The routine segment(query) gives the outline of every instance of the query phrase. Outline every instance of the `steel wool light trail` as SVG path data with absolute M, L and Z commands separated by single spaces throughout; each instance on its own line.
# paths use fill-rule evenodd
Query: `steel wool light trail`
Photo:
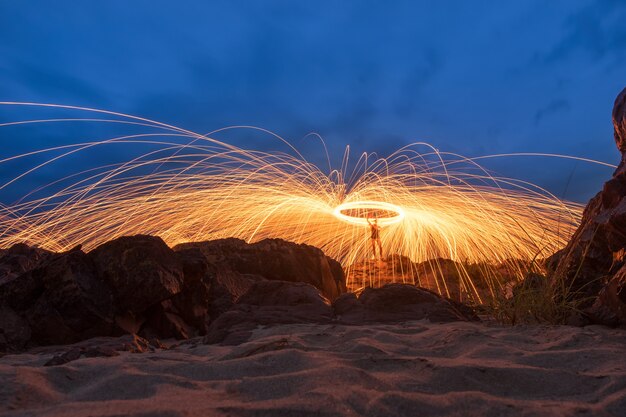
M 302 156 L 292 145 L 270 132 L 251 127 L 237 128 L 271 135 L 286 151 L 265 151 L 241 148 L 214 138 L 229 131 L 224 129 L 204 135 L 138 117 L 100 110 L 30 103 L 1 103 L 6 106 L 41 107 L 95 115 L 90 118 L 53 118 L 2 123 L 0 128 L 47 123 L 103 123 L 146 129 L 142 133 L 61 146 L 0 159 L 0 166 L 37 158 L 44 158 L 1 184 L 0 189 L 16 187 L 34 173 L 88 152 L 100 152 L 112 146 L 146 147 L 143 153 L 129 160 L 73 172 L 32 191 L 17 202 L 0 208 L 0 249 L 22 242 L 61 252 L 79 244 L 86 250 L 122 235 L 147 234 L 161 236 L 169 245 L 236 236 L 250 242 L 268 238 L 280 238 L 321 248 L 326 254 L 340 261 L 346 269 L 368 258 L 369 248 L 366 217 L 375 215 L 382 227 L 381 240 L 386 253 L 406 256 L 414 262 L 448 259 L 464 265 L 472 264 L 493 265 L 485 270 L 491 290 L 500 285 L 497 270 L 504 265 L 515 265 L 520 276 L 524 273 L 518 263 L 548 256 L 564 246 L 581 219 L 582 205 L 560 200 L 545 190 L 524 181 L 496 176 L 481 167 L 475 160 L 450 153 L 439 152 L 426 143 L 417 143 L 403 148 L 385 158 L 364 154 L 352 165 L 345 156 L 341 169 L 325 172 Z

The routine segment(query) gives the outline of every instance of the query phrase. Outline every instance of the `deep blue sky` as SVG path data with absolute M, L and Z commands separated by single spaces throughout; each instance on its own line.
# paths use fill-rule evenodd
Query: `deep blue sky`
M 250 124 L 270 129 L 296 142 L 312 130 L 321 134 L 330 145 L 338 163 L 340 150 L 348 143 L 357 151 L 375 151 L 384 155 L 411 141 L 423 140 L 441 149 L 473 156 L 506 152 L 551 152 L 588 157 L 614 163 L 619 159 L 613 142 L 610 115 L 614 98 L 626 83 L 626 0 L 414 1 L 31 1 L 0 0 L 0 101 L 36 101 L 96 107 L 143 116 L 202 132 L 233 124 Z M 498 171 L 538 182 L 556 193 L 582 202 L 590 197 L 610 175 L 610 170 L 544 160 L 517 159 L 490 164 Z M 0 130 L 0 157 L 73 140 L 70 127 L 67 131 Z M 0 108 L 0 121 L 29 118 L 29 113 Z M 12 174 L 0 169 L 2 180 Z M 574 174 L 565 195 L 565 183 Z

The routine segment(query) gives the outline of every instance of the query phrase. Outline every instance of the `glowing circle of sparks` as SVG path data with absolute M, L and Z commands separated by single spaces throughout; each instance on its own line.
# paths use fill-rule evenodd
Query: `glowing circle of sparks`
M 378 201 L 358 201 L 354 202 L 344 203 L 336 207 L 333 213 L 339 219 L 348 223 L 360 225 L 367 225 L 367 217 L 376 218 L 380 226 L 384 226 L 400 222 L 404 219 L 405 215 L 403 210 L 398 206 L 390 203 Z

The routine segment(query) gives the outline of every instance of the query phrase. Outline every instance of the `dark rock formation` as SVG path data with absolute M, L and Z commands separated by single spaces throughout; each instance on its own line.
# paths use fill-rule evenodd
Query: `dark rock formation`
M 326 256 L 320 249 L 304 244 L 296 244 L 279 239 L 266 239 L 256 243 L 248 244 L 244 241 L 239 239 L 230 238 L 206 242 L 182 244 L 173 249 L 177 251 L 190 248 L 198 248 L 218 270 L 263 277 L 269 280 L 277 280 L 308 283 L 316 287 L 328 298 L 333 300 L 346 291 L 345 278 L 341 265 L 336 261 Z
M 434 322 L 469 321 L 479 320 L 471 309 L 441 297 L 435 293 L 425 289 L 406 284 L 389 284 L 379 288 L 365 288 L 358 297 L 353 293 L 345 294 L 337 299 L 332 306 L 339 322 L 349 324 L 383 323 L 427 319 Z
M 626 251 L 626 88 L 616 99 L 613 112 L 614 135 L 617 146 L 621 153 L 621 162 L 611 179 L 604 184 L 603 190 L 591 199 L 584 211 L 581 224 L 566 247 L 548 260 L 548 265 L 551 270 L 552 281 L 564 280 L 572 295 L 586 301 L 583 305 L 589 306 L 602 290 L 604 299 L 620 297 L 615 292 L 620 285 L 621 275 L 617 273 L 623 268 Z M 596 312 L 591 315 L 597 318 L 601 316 L 596 304 Z M 614 303 L 608 303 L 605 308 L 615 308 Z
M 22 245 L 17 245 L 0 253 L 0 271 L 3 275 L 0 281 L 0 351 L 18 350 L 39 345 L 68 344 L 96 336 L 117 336 L 127 333 L 135 333 L 148 338 L 172 338 L 183 339 L 206 334 L 206 326 L 232 307 L 253 285 L 270 280 L 302 281 L 311 283 L 332 297 L 345 290 L 345 279 L 338 263 L 328 258 L 319 249 L 278 240 L 268 240 L 250 245 L 236 239 L 182 245 L 172 251 L 160 238 L 140 235 L 115 239 L 85 254 L 79 247 L 63 253 L 52 253 Z M 243 305 L 255 305 L 249 296 Z
M 566 247 L 549 260 L 549 264 L 557 273 L 562 274 L 574 283 L 574 289 L 597 294 L 602 285 L 602 280 L 618 270 L 623 263 L 623 252 L 626 247 L 625 211 L 626 207 L 626 177 L 624 169 L 626 135 L 624 131 L 626 124 L 625 114 L 626 100 L 626 88 L 616 99 L 613 114 L 614 132 L 616 143 L 622 155 L 622 161 L 611 179 L 605 183 L 602 191 L 592 198 L 585 209 L 581 224 Z
M 66 344 L 98 335 L 115 333 L 112 298 L 108 287 L 98 278 L 93 264 L 88 256 L 79 249 L 64 253 L 50 255 L 47 261 L 31 270 L 0 285 L 0 305 L 17 313 L 28 325 L 31 340 L 37 344 Z
M 264 280 L 254 283 L 244 295 L 240 297 L 235 305 L 228 311 L 219 316 L 209 327 L 205 339 L 205 343 L 213 343 L 238 344 L 247 340 L 252 330 L 261 325 L 304 323 L 329 323 L 332 318 L 332 310 L 329 300 L 322 296 L 319 290 L 309 284 Z

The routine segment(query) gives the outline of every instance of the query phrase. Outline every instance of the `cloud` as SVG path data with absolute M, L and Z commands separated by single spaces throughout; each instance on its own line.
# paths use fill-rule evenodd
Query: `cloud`
M 559 113 L 568 111 L 571 107 L 569 101 L 562 99 L 554 99 L 544 107 L 538 110 L 535 114 L 534 121 L 535 119 L 535 125 L 539 124 L 543 119 L 550 116 L 555 115 Z
M 609 60 L 613 63 L 622 62 L 626 60 L 626 10 L 626 3 L 620 0 L 596 0 L 596 1 L 570 15 L 565 23 L 564 34 L 561 39 L 542 55 L 542 60 L 547 64 L 570 59 L 575 53 L 584 53 L 589 60 Z

